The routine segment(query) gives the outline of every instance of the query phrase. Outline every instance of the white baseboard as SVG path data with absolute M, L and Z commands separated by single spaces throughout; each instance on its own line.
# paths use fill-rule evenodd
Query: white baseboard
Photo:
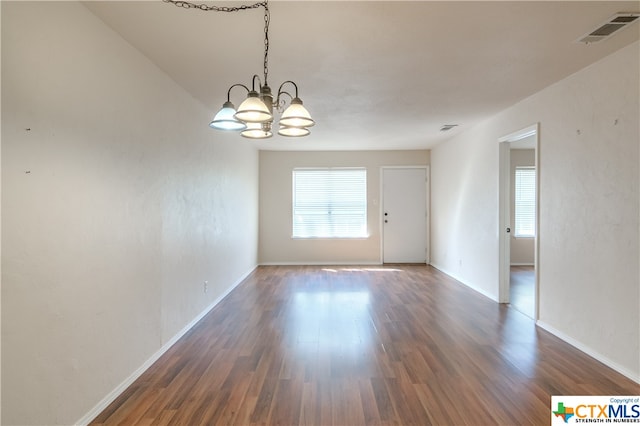
M 536 325 L 548 332 L 552 334 L 581 351 L 609 367 L 637 383 L 640 383 L 640 375 L 629 370 L 589 347 L 542 321 L 536 321 Z M 436 264 L 432 264 L 430 265 L 455 279 L 464 285 L 496 302 L 498 301 L 491 295 L 465 282 L 454 274 L 450 273 L 445 269 Z
M 101 413 L 105 409 L 154 363 L 200 320 L 207 314 L 236 287 L 256 269 L 257 265 L 244 274 L 234 283 L 182 329 L 177 333 L 127 378 L 108 394 L 95 406 L 79 420 L 74 425 L 87 425 Z
M 355 261 L 349 262 L 341 261 L 329 262 L 331 261 L 315 262 L 300 262 L 298 261 L 288 262 L 262 262 L 258 265 L 263 266 L 346 266 L 369 265 L 381 265 L 381 261 Z
M 434 263 L 431 263 L 431 266 L 453 278 L 462 284 L 477 292 L 486 297 L 499 304 L 497 297 L 486 292 L 486 291 L 466 282 L 459 277 Z
M 640 375 L 630 371 L 626 368 L 620 365 L 603 355 L 573 338 L 542 321 L 536 321 L 536 325 L 557 337 L 581 351 L 616 371 L 637 383 L 640 383 Z

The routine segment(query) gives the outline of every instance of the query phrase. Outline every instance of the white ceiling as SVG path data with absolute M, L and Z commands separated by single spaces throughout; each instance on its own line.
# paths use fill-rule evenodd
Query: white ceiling
M 468 1 L 274 1 L 269 3 L 271 14 L 269 64 L 269 83 L 274 91 L 284 80 L 293 80 L 299 85 L 299 95 L 317 123 L 307 138 L 277 137 L 254 143 L 235 134 L 223 136 L 269 150 L 340 150 L 429 148 L 640 38 L 639 24 L 635 23 L 603 42 L 586 45 L 575 41 L 616 13 L 640 10 L 640 2 L 592 1 Z M 253 74 L 262 75 L 263 46 L 263 9 L 257 9 L 233 13 L 221 13 L 182 9 L 159 1 L 94 1 L 84 3 L 89 9 L 130 43 L 215 114 L 225 100 L 228 88 L 234 83 L 250 85 Z M 236 107 L 244 97 L 241 89 L 231 93 Z M 450 132 L 439 132 L 443 124 L 460 124 Z M 235 6 L 252 2 L 208 3 Z

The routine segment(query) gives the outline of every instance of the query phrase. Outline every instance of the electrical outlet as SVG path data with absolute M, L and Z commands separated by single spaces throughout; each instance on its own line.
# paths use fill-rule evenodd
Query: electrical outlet
M 208 291 L 208 281 L 204 281 L 203 288 L 204 293 L 207 293 Z

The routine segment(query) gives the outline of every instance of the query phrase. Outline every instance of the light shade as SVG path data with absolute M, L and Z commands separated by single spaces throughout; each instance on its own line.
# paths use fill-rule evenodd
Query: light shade
M 250 91 L 247 98 L 241 103 L 237 111 L 234 115 L 235 119 L 248 123 L 260 123 L 272 120 L 273 116 L 264 102 L 260 98 L 257 92 L 253 91 Z
M 252 139 L 262 139 L 269 138 L 273 136 L 269 123 L 247 123 L 247 128 L 241 132 L 241 136 Z
M 231 102 L 227 101 L 223 105 L 222 109 L 216 114 L 213 120 L 209 125 L 210 127 L 215 128 L 221 130 L 229 130 L 233 131 L 242 130 L 246 128 L 246 124 L 234 118 L 236 111 L 234 106 Z
M 310 134 L 310 131 L 306 128 L 302 127 L 280 126 L 278 133 L 280 135 L 290 137 L 299 137 L 306 136 Z
M 292 100 L 290 105 L 283 113 L 279 122 L 281 126 L 301 128 L 310 127 L 314 125 L 315 123 L 299 98 L 296 97 Z

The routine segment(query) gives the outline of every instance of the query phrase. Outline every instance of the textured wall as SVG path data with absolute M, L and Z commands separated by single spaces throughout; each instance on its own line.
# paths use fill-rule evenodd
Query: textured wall
M 236 139 L 225 139 L 207 128 L 210 113 L 78 2 L 2 2 L 2 424 L 73 424 L 87 413 L 257 263 L 258 152 Z
M 260 222 L 259 259 L 260 263 L 282 263 L 287 264 L 310 263 L 379 263 L 381 251 L 380 246 L 380 166 L 429 165 L 429 150 L 414 151 L 307 152 L 273 151 L 260 151 Z M 367 167 L 368 221 L 369 237 L 365 239 L 292 239 L 292 170 L 296 167 Z
M 639 197 L 639 41 L 528 98 L 487 121 L 432 150 L 432 264 L 497 300 L 498 288 L 498 138 L 539 122 L 540 175 L 539 280 L 539 320 L 541 324 L 636 380 L 640 379 L 640 354 Z

